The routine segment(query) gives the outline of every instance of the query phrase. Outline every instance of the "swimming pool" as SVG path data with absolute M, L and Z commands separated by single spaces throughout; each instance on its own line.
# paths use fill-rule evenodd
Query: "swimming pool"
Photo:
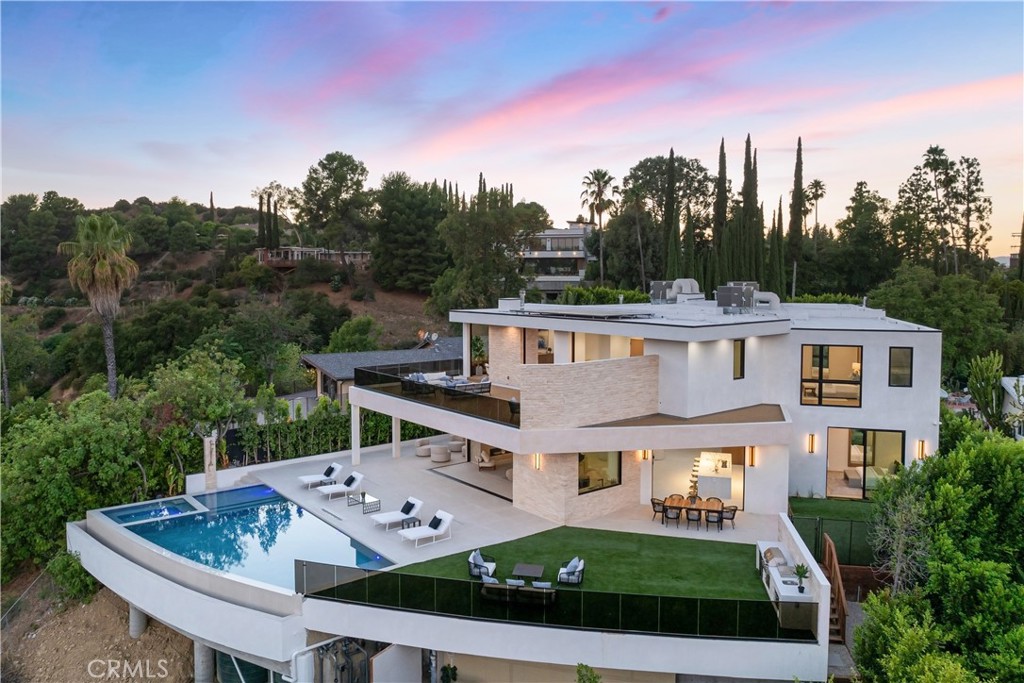
M 279 494 L 272 488 L 262 485 L 192 496 L 197 505 L 193 505 L 187 496 L 103 511 L 106 515 L 137 535 L 171 552 L 209 567 L 294 590 L 294 560 L 298 559 L 366 569 L 379 569 L 392 565 L 389 560 L 337 530 Z

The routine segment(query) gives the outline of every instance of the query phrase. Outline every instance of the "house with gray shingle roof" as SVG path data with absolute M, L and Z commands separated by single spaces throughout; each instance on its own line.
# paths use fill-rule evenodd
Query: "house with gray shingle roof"
M 443 337 L 430 341 L 424 340 L 414 349 L 385 350 L 343 353 L 305 354 L 300 358 L 305 367 L 315 370 L 317 397 L 326 396 L 333 400 L 338 400 L 344 409 L 348 404 L 348 390 L 354 383 L 356 368 L 386 365 L 420 363 L 428 361 L 451 361 L 461 363 L 463 354 L 462 337 Z

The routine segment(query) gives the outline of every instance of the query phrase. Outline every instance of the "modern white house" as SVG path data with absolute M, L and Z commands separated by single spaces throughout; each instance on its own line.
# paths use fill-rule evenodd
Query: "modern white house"
M 214 657 L 222 668 L 258 667 L 254 679 L 314 681 L 326 665 L 342 680 L 420 681 L 423 661 L 458 664 L 460 681 L 571 681 L 577 661 L 594 666 L 608 681 L 821 681 L 827 677 L 833 586 L 786 516 L 788 496 L 866 498 L 884 477 L 934 452 L 938 439 L 941 336 L 937 330 L 889 318 L 883 311 L 852 305 L 787 304 L 742 282 L 720 287 L 713 302 L 681 282 L 671 303 L 573 307 L 503 300 L 493 309 L 452 311 L 451 321 L 462 324 L 462 374 L 437 380 L 406 364 L 358 368 L 347 396 L 355 425 L 364 409 L 393 417 L 393 444 L 365 449 L 355 428 L 351 451 L 302 462 L 268 464 L 191 476 L 185 497 L 89 513 L 88 519 L 68 525 L 68 544 L 91 573 L 129 602 L 135 633 L 152 617 L 195 639 L 197 682 L 212 679 Z M 513 602 L 494 608 L 479 579 L 432 580 L 389 571 L 417 561 L 478 548 L 564 525 L 748 544 L 750 572 L 764 583 L 764 601 L 679 600 L 602 593 L 556 583 L 557 598 L 526 609 Z M 276 517 L 268 511 L 301 506 L 303 522 L 326 524 L 307 533 L 319 539 L 286 556 L 285 582 L 265 579 L 261 560 L 243 571 L 229 568 L 300 521 L 279 524 L 244 549 L 238 540 L 247 523 L 230 520 L 251 499 L 261 500 L 260 521 Z M 684 529 L 652 521 L 652 500 L 692 491 L 738 509 L 735 527 Z M 398 509 L 408 494 L 424 501 L 423 526 L 436 509 L 455 517 L 438 542 L 418 548 L 358 511 Z M 182 558 L 192 540 L 177 528 L 178 547 L 164 539 L 153 519 L 193 518 L 205 540 L 219 527 L 231 529 L 212 562 Z M 330 500 L 297 480 L 320 472 L 333 461 L 360 473 L 361 493 Z M 401 420 L 443 431 L 428 447 L 398 442 Z M 476 335 L 487 340 L 486 379 L 471 368 L 470 345 Z M 469 447 L 450 450 L 455 461 L 436 470 L 431 451 L 457 442 Z M 337 530 L 353 539 L 352 559 L 335 557 Z M 809 589 L 797 591 L 792 566 L 810 564 Z M 484 453 L 511 453 L 505 468 L 483 468 Z M 475 470 L 467 486 L 445 472 Z M 588 572 L 599 571 L 599 558 L 587 558 Z M 653 571 L 637 557 L 637 572 Z
M 533 286 L 540 290 L 545 299 L 553 300 L 568 286 L 581 284 L 585 276 L 586 264 L 595 258 L 586 251 L 586 239 L 594 228 L 594 224 L 569 221 L 567 228 L 552 228 L 533 236 L 522 254 L 522 269 Z

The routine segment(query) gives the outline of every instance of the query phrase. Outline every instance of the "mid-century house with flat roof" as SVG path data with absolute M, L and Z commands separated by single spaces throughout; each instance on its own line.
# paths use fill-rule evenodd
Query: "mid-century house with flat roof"
M 844 605 L 837 567 L 826 558 L 819 564 L 786 515 L 788 495 L 869 498 L 879 482 L 937 448 L 941 335 L 936 330 L 890 318 L 882 311 L 853 305 L 786 304 L 743 283 L 718 288 L 716 301 L 706 301 L 693 282 L 678 281 L 658 303 L 578 307 L 501 301 L 496 308 L 452 311 L 450 320 L 462 324 L 461 355 L 443 371 L 435 364 L 390 363 L 358 368 L 347 396 L 355 427 L 350 451 L 190 475 L 185 496 L 96 511 L 67 527 L 68 544 L 91 573 L 130 604 L 129 633 L 139 635 L 151 617 L 194 639 L 196 681 L 212 681 L 213 671 L 252 671 L 243 680 L 420 681 L 425 666 L 458 665 L 460 681 L 573 681 L 576 662 L 596 667 L 606 682 L 825 681 L 836 612 Z M 472 551 L 562 527 L 740 545 L 744 558 L 738 575 L 752 580 L 758 599 L 594 591 L 590 583 L 610 558 L 578 555 L 570 535 L 562 567 L 536 565 L 525 555 L 496 571 L 507 579 L 496 586 L 484 578 L 494 570 Z M 369 448 L 360 444 L 359 415 L 364 409 L 392 416 L 393 444 Z M 454 554 L 470 571 L 458 578 L 439 578 L 406 571 L 410 564 Z M 427 443 L 398 441 L 402 420 L 443 431 Z M 471 339 L 487 339 L 486 379 L 472 366 Z M 635 557 L 636 576 L 664 570 Z M 810 566 L 805 588 L 794 572 L 797 563 Z M 493 468 L 486 458 L 508 452 L 506 465 Z M 685 568 L 692 558 L 681 548 L 675 568 Z M 671 525 L 672 499 L 685 517 Z M 734 525 L 713 516 L 731 509 Z
M 585 276 L 587 263 L 595 258 L 586 251 L 586 239 L 594 228 L 594 224 L 569 221 L 567 228 L 546 230 L 532 237 L 522 255 L 522 268 L 532 287 L 539 289 L 546 300 L 553 300 L 568 286 L 581 284 Z
M 458 337 L 439 337 L 434 340 L 427 338 L 412 349 L 383 350 L 362 352 L 303 354 L 300 360 L 304 366 L 315 371 L 316 375 L 315 385 L 317 397 L 324 396 L 339 401 L 343 408 L 348 406 L 347 398 L 349 389 L 354 383 L 356 368 L 381 365 L 421 364 L 442 363 L 446 365 L 451 361 L 462 360 L 462 339 Z

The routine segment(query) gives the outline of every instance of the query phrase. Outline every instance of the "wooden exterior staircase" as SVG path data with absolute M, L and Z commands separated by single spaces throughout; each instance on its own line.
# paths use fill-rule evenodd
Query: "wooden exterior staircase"
M 822 534 L 823 545 L 821 566 L 831 585 L 829 635 L 830 643 L 845 643 L 846 635 L 846 625 L 848 608 L 835 546 L 828 534 Z

